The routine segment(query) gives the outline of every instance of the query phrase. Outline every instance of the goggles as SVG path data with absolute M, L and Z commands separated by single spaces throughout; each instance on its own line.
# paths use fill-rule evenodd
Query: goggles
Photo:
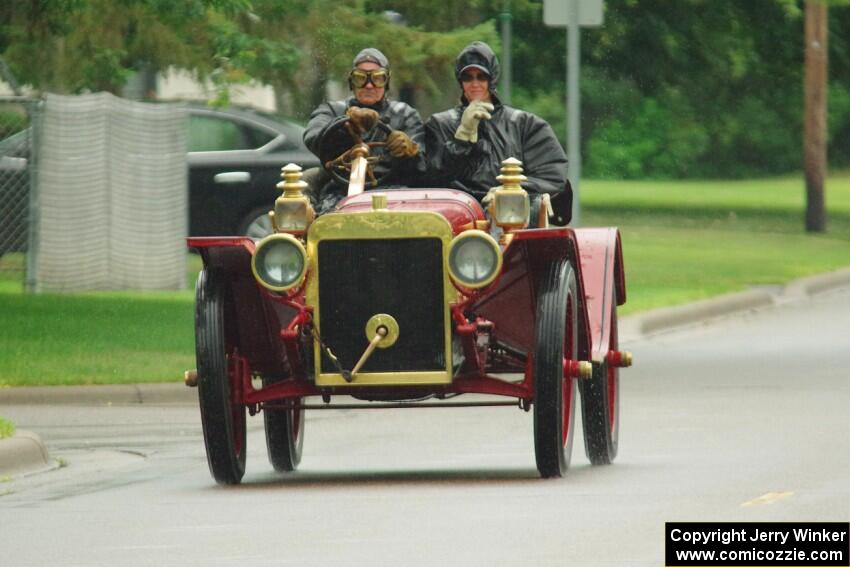
M 383 69 L 378 69 L 369 71 L 357 69 L 355 69 L 350 72 L 349 78 L 350 84 L 355 88 L 364 88 L 370 81 L 375 88 L 383 88 L 387 85 L 389 78 L 389 74 L 387 70 Z

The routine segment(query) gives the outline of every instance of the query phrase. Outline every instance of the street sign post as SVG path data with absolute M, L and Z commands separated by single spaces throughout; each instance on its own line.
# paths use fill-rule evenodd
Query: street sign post
M 581 173 L 580 132 L 580 93 L 579 89 L 580 57 L 580 26 L 592 27 L 602 25 L 604 17 L 603 0 L 544 0 L 544 24 L 553 27 L 567 27 L 567 100 L 566 105 L 567 115 L 568 177 L 573 190 L 573 211 L 571 225 L 580 226 L 580 211 L 579 184 Z
M 603 0 L 544 0 L 544 12 L 543 14 L 544 24 L 551 27 L 563 27 L 568 26 L 571 20 L 570 13 L 571 4 L 578 4 L 578 24 L 582 27 L 593 27 L 602 26 L 604 19 L 604 11 Z

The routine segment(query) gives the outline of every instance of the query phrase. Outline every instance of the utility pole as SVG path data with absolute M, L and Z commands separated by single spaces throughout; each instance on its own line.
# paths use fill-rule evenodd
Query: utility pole
M 805 56 L 804 103 L 804 163 L 806 190 L 806 202 L 805 227 L 807 232 L 824 232 L 826 228 L 825 195 L 824 187 L 827 170 L 827 106 L 828 84 L 828 9 L 824 0 L 805 0 Z

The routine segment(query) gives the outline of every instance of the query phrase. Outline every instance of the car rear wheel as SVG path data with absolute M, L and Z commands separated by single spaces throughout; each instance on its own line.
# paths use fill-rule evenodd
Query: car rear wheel
M 209 468 L 214 479 L 221 484 L 238 484 L 244 475 L 246 458 L 246 418 L 244 405 L 233 403 L 233 385 L 238 382 L 235 353 L 232 344 L 228 340 L 227 320 L 231 310 L 227 302 L 225 283 L 220 272 L 203 269 L 199 276 L 196 291 L 195 329 L 196 333 L 196 354 L 198 373 L 198 387 L 202 426 Z
M 264 416 L 266 440 L 269 460 L 275 470 L 281 472 L 294 471 L 300 462 L 302 453 L 304 437 L 304 410 L 289 410 L 264 408 L 263 412 Z M 268 380 L 264 378 L 264 386 L 275 382 L 273 380 Z M 296 404 L 301 404 L 301 398 L 290 400 Z
M 271 220 L 269 216 L 269 207 L 255 209 L 244 217 L 238 228 L 238 234 L 247 236 L 254 239 L 261 239 L 273 233 L 273 228 Z
M 618 448 L 619 416 L 619 367 L 608 364 L 607 359 L 601 363 L 593 365 L 593 374 L 591 380 L 581 380 L 580 386 L 583 427 L 586 453 L 591 462 L 596 465 L 609 464 L 615 459 Z M 616 305 L 612 310 L 608 351 L 618 351 L 617 317 Z
M 535 336 L 535 345 L 533 351 L 534 402 L 533 407 L 536 463 L 541 476 L 545 478 L 562 476 L 568 468 L 572 449 L 576 391 L 574 379 L 565 375 L 565 360 L 576 360 L 578 345 L 577 329 L 578 319 L 577 286 L 575 274 L 568 260 L 554 262 L 547 268 L 538 291 Z

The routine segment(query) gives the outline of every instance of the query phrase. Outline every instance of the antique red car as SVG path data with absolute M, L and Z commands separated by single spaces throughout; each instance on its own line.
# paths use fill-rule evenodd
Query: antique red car
M 367 144 L 358 144 L 326 167 L 350 171 L 348 195 L 333 212 L 314 218 L 299 166 L 283 167 L 282 193 L 270 214 L 276 233 L 257 241 L 244 237 L 189 238 L 188 245 L 200 253 L 204 264 L 196 288 L 196 371 L 187 371 L 187 385 L 197 385 L 210 473 L 220 484 L 240 483 L 246 463 L 246 414 L 264 413 L 268 456 L 275 470 L 292 471 L 301 461 L 306 411 L 334 408 L 511 405 L 533 414 L 536 466 L 543 477 L 560 477 L 567 469 L 572 448 L 577 391 L 580 395 L 586 453 L 593 464 L 611 463 L 617 453 L 620 397 L 618 369 L 631 364 L 631 354 L 618 349 L 617 307 L 627 300 L 619 232 L 613 228 L 577 229 L 549 226 L 545 201 L 538 215 L 531 215 L 519 160 L 505 159 L 499 179 L 501 183 L 486 211 L 470 194 L 448 189 L 397 189 L 365 192 L 374 159 Z M 487 394 L 465 403 L 459 394 Z

